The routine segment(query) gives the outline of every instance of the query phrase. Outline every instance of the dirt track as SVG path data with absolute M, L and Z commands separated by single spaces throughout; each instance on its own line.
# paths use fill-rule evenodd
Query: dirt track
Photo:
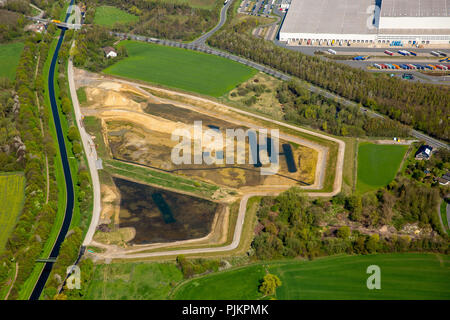
M 234 250 L 239 246 L 245 216 L 248 199 L 253 196 L 263 196 L 276 195 L 286 190 L 286 186 L 268 186 L 260 188 L 261 192 L 250 192 L 245 194 L 240 203 L 239 211 L 235 230 L 234 231 L 232 243 L 227 246 L 198 248 L 179 250 L 170 250 L 161 252 L 139 253 L 137 252 L 152 249 L 147 247 L 135 248 L 128 250 L 102 245 L 92 242 L 91 244 L 104 248 L 107 252 L 94 254 L 97 259 L 112 259 L 143 258 L 163 256 L 175 256 L 181 254 L 193 254 L 219 252 L 225 252 Z M 141 88 L 146 88 L 168 95 L 195 101 L 201 104 L 208 104 L 218 108 L 222 108 L 227 111 L 262 120 L 284 127 L 338 143 L 338 150 L 335 179 L 332 192 L 309 192 L 305 195 L 317 197 L 330 197 L 336 195 L 341 191 L 345 150 L 345 142 L 335 138 L 326 135 L 301 128 L 245 111 L 192 95 L 181 93 L 152 86 L 114 78 L 96 75 L 98 80 L 106 80 L 110 79 L 133 87 L 149 96 L 153 96 Z M 303 186 L 302 189 L 315 190 L 319 190 L 323 187 L 327 162 L 327 148 L 321 147 L 321 152 L 319 152 L 318 166 L 316 168 L 316 176 L 315 183 L 310 186 Z M 288 140 L 294 138 L 293 142 L 306 145 L 317 150 L 318 145 L 304 139 L 285 135 Z M 186 103 L 176 103 L 185 107 Z M 161 102 L 166 99 L 158 98 Z M 170 103 L 175 103 L 171 99 Z M 195 106 L 189 106 L 195 109 Z M 182 244 L 187 242 L 180 242 Z

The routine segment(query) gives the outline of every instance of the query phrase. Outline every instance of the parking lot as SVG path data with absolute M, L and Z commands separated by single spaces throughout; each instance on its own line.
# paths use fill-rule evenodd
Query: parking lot
M 264 16 L 268 17 L 277 7 L 277 2 L 280 0 L 243 0 L 238 10 L 239 13 L 247 14 L 251 15 L 260 16 Z

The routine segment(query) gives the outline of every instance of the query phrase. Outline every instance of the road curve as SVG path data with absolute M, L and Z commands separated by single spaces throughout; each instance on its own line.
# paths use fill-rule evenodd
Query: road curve
M 169 40 L 165 40 L 130 34 L 120 33 L 115 33 L 111 32 L 111 34 L 121 38 L 153 43 L 169 46 L 183 48 L 202 52 L 219 56 L 254 68 L 282 80 L 288 81 L 294 78 L 279 71 L 244 58 L 202 45 L 191 44 L 187 44 Z M 356 103 L 326 90 L 311 84 L 308 84 L 308 90 L 321 95 L 329 99 L 335 99 L 344 105 L 357 107 L 360 106 Z M 411 128 L 411 135 L 414 137 L 424 141 L 431 146 L 437 148 L 445 148 L 450 149 L 450 146 L 446 143 Z M 385 119 L 387 117 L 364 107 L 359 108 L 370 117 Z
M 198 38 L 191 42 L 191 44 L 198 45 L 205 45 L 206 40 L 210 37 L 216 32 L 225 24 L 227 17 L 227 11 L 231 4 L 232 4 L 233 0 L 229 0 L 222 8 L 220 12 L 220 19 L 217 25 L 212 29 Z
M 92 240 L 100 218 L 101 206 L 101 192 L 98 172 L 96 163 L 98 159 L 94 143 L 90 135 L 86 131 L 83 125 L 81 112 L 76 90 L 74 79 L 73 62 L 71 57 L 68 63 L 68 70 L 67 70 L 70 92 L 74 109 L 77 126 L 79 130 L 83 146 L 88 163 L 88 165 L 92 181 L 93 191 L 93 210 L 90 225 L 82 245 L 87 246 Z

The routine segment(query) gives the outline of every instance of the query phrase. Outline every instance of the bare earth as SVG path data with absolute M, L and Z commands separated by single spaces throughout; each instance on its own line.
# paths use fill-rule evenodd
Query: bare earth
M 91 74 L 81 70 L 75 70 L 76 87 L 91 86 L 100 84 L 99 89 L 132 91 L 158 103 L 168 103 L 197 112 L 217 117 L 218 112 L 222 120 L 250 128 L 262 128 L 261 121 L 273 123 L 272 124 L 332 141 L 338 144 L 338 150 L 335 179 L 332 192 L 307 192 L 307 196 L 322 197 L 330 197 L 339 193 L 342 185 L 342 175 L 345 147 L 345 142 L 335 138 L 258 115 L 195 96 L 164 89 L 145 84 L 138 83 L 95 74 Z M 125 248 L 114 245 L 107 245 L 92 241 L 88 244 L 106 249 L 101 253 L 93 254 L 95 259 L 112 259 L 160 257 L 167 257 L 182 254 L 198 254 L 233 251 L 239 246 L 244 221 L 248 199 L 253 196 L 277 195 L 293 185 L 272 183 L 265 185 L 243 187 L 238 190 L 243 196 L 240 203 L 238 217 L 231 244 L 211 247 L 211 244 L 222 244 L 226 241 L 227 228 L 222 226 L 228 226 L 228 215 L 217 215 L 211 233 L 200 239 L 194 239 L 172 243 L 142 245 Z M 142 109 L 139 103 L 124 100 L 122 96 L 113 94 L 102 107 L 97 105 L 92 113 L 105 119 L 120 119 L 129 121 L 131 116 L 133 122 L 147 128 L 161 132 L 167 132 L 177 127 L 182 127 L 183 123 L 166 122 L 162 125 L 161 120 L 146 114 L 143 116 Z M 308 140 L 281 132 L 279 138 L 311 149 L 317 152 L 317 164 L 314 169 L 314 181 L 311 185 L 299 187 L 308 190 L 319 190 L 323 188 L 328 154 L 328 148 Z M 171 250 L 155 252 L 141 252 L 158 248 L 198 244 L 205 243 L 205 247 L 179 250 Z M 105 208 L 101 218 L 112 218 L 113 212 L 112 208 Z M 90 110 L 82 110 L 85 115 L 90 114 Z M 158 97 L 147 91 L 158 93 Z M 91 225 L 91 229 L 97 227 Z M 208 240 L 214 239 L 213 243 Z

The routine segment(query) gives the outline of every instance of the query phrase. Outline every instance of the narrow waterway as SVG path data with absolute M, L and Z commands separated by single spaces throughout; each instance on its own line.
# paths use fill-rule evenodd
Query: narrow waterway
M 49 94 L 53 118 L 57 134 L 58 146 L 60 151 L 65 180 L 66 194 L 67 194 L 64 220 L 55 243 L 51 252 L 49 258 L 56 258 L 59 254 L 61 245 L 65 238 L 71 223 L 74 204 L 74 193 L 73 184 L 65 142 L 58 111 L 58 106 L 56 100 L 54 88 L 54 81 L 55 69 L 58 59 L 58 54 L 64 38 L 65 33 L 65 29 L 62 29 L 60 35 L 57 45 L 54 52 L 50 67 L 48 79 L 48 84 Z M 42 271 L 30 297 L 30 300 L 38 300 L 45 286 L 53 266 L 53 262 L 46 262 Z M 68 12 L 65 18 L 65 23 L 69 19 L 70 13 Z M 74 4 L 74 0 L 71 0 L 70 6 Z

